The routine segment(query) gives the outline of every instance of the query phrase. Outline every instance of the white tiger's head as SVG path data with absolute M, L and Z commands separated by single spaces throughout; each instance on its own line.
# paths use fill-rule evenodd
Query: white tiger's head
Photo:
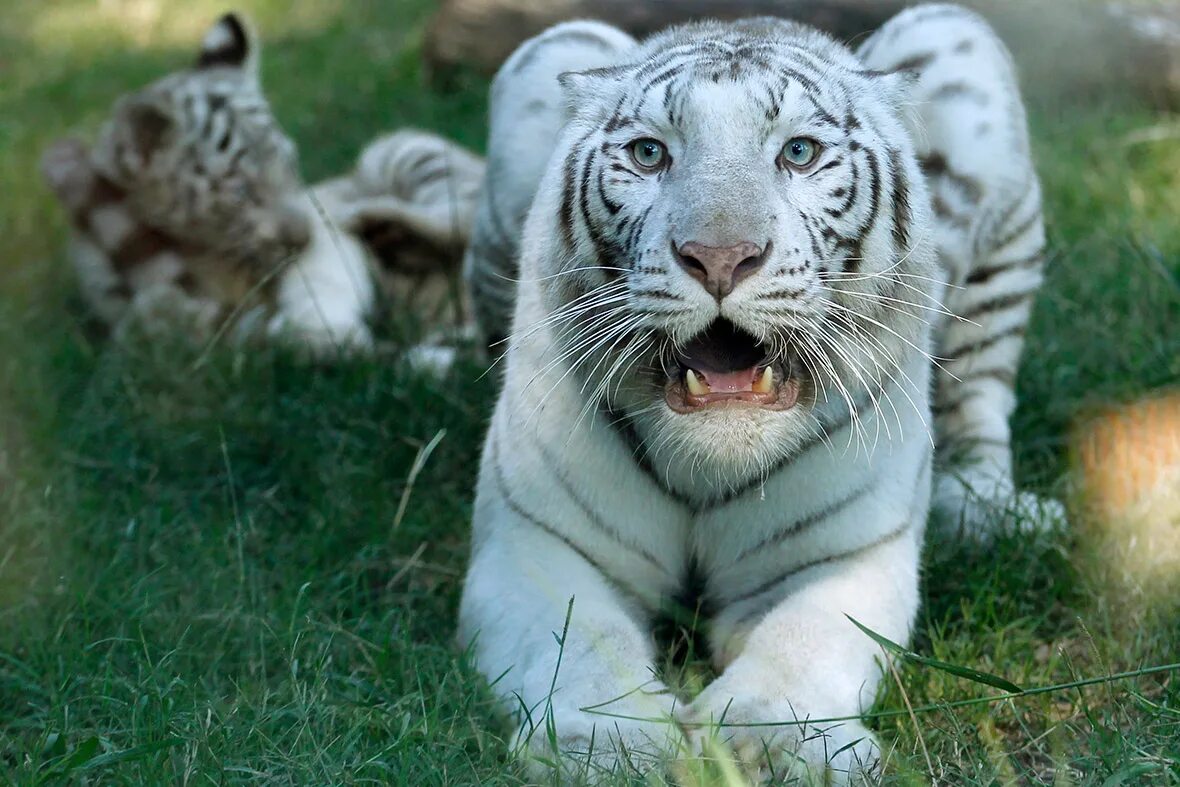
M 93 159 L 96 170 L 125 192 L 132 209 L 141 220 L 179 242 L 241 260 L 264 264 L 286 257 L 309 242 L 307 219 L 288 203 L 302 188 L 295 146 L 279 126 L 262 91 L 258 73 L 259 46 L 251 25 L 237 14 L 226 14 L 207 32 L 194 66 L 168 75 L 117 102 L 94 147 Z
M 780 20 L 758 19 L 732 24 L 702 23 L 671 30 L 647 41 L 617 67 L 561 75 L 569 116 L 525 237 L 526 256 L 540 257 L 543 299 L 559 340 L 593 393 L 610 410 L 629 415 L 649 447 L 672 449 L 730 482 L 762 471 L 817 430 L 817 409 L 836 399 L 854 400 L 897 373 L 913 350 L 924 351 L 928 327 L 922 314 L 935 269 L 929 236 L 928 197 L 902 117 L 906 77 L 869 71 L 849 50 L 816 31 Z M 541 243 L 549 254 L 529 254 Z

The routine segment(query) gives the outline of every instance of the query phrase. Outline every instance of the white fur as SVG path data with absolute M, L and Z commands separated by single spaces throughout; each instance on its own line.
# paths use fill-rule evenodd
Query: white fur
M 342 229 L 331 217 L 343 207 L 322 191 L 312 190 L 297 201 L 308 220 L 312 235 L 309 244 L 284 270 L 278 283 L 273 315 L 267 327 L 268 335 L 297 343 L 318 355 L 327 355 L 337 350 L 371 350 L 372 338 L 367 321 L 374 305 L 375 290 L 366 249 L 352 234 Z
M 668 144 L 674 164 L 666 178 L 630 180 L 611 195 L 629 210 L 653 205 L 620 285 L 610 285 L 583 220 L 573 228 L 573 248 L 561 239 L 566 162 L 590 149 L 616 150 L 607 119 L 646 59 L 703 40 L 741 41 L 743 33 L 719 24 L 666 35 L 642 46 L 622 46 L 623 34 L 595 23 L 564 24 L 523 45 L 498 75 L 493 92 L 489 177 L 534 197 L 523 232 L 514 324 L 504 384 L 485 446 L 475 507 L 472 559 L 460 612 L 460 641 L 472 642 L 478 666 L 521 720 L 520 744 L 531 756 L 552 757 L 547 724 L 553 725 L 563 767 L 576 772 L 594 741 L 590 766 L 612 768 L 625 758 L 641 768 L 700 750 L 703 738 L 715 732 L 756 770 L 768 753 L 779 774 L 798 755 L 810 768 L 848 783 L 875 769 L 879 752 L 874 737 L 859 722 L 796 726 L 796 720 L 854 716 L 871 702 L 879 679 L 878 648 L 846 615 L 896 641 L 907 641 L 918 602 L 918 559 L 930 490 L 929 326 L 918 303 L 939 294 L 927 194 L 902 117 L 902 80 L 864 75 L 853 55 L 829 40 L 785 23 L 763 22 L 752 35 L 777 37 L 787 58 L 794 43 L 850 72 L 831 89 L 899 153 L 896 176 L 908 180 L 912 201 L 911 245 L 899 259 L 886 221 L 863 237 L 862 277 L 825 289 L 814 273 L 796 268 L 808 256 L 796 207 L 809 208 L 822 182 L 775 171 L 775 153 L 793 133 L 812 133 L 809 105 L 795 87 L 783 90 L 781 115 L 770 126 L 752 106 L 764 75 L 715 84 L 705 79 L 681 91 L 683 122 L 670 129 L 652 111 L 636 110 L 632 137 L 658 137 Z M 644 339 L 595 340 L 622 324 L 685 341 L 721 316 L 760 338 L 826 323 L 881 295 L 877 286 L 897 269 L 922 297 L 876 313 L 874 344 L 849 334 L 816 373 L 818 397 L 783 413 L 747 408 L 675 414 L 647 378 Z M 650 618 L 663 600 L 678 594 L 694 560 L 718 605 L 709 639 L 721 677 L 695 698 L 678 698 L 656 679 Z M 719 304 L 670 259 L 668 239 L 719 245 L 770 237 L 777 254 Z M 580 327 L 562 311 L 594 291 L 614 293 Z M 553 101 L 558 72 L 576 68 L 579 56 L 587 66 L 620 65 L 626 68 L 564 77 L 568 113 Z M 861 419 L 838 425 L 851 400 L 881 384 L 882 393 Z M 785 281 L 805 292 L 790 310 L 769 305 Z M 630 423 L 641 444 L 635 451 L 600 408 Z M 474 233 L 478 243 L 489 207 L 522 199 L 512 193 L 484 204 Z M 546 135 L 499 134 L 512 117 Z M 825 442 L 808 443 L 820 424 L 834 425 Z M 468 266 L 496 257 L 474 249 Z M 610 220 L 604 205 L 592 203 L 598 222 Z M 728 723 L 781 725 L 713 728 L 723 718 Z M 644 294 L 655 286 L 667 293 L 658 303 Z M 816 526 L 783 527 L 813 517 Z M 569 631 L 556 643 L 569 612 Z

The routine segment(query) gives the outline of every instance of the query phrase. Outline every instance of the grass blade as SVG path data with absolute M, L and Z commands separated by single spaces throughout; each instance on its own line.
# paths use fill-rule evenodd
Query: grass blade
M 850 616 L 845 615 L 850 621 L 885 650 L 909 661 L 978 683 L 998 688 L 1013 694 L 1020 694 L 1025 691 L 1013 682 L 999 676 L 920 655 L 892 641 L 868 628 Z
M 440 429 L 429 442 L 420 449 L 410 469 L 393 521 L 391 532 L 396 532 L 399 528 L 406 511 L 407 506 L 417 478 L 430 456 L 446 434 L 446 429 Z
M 142 758 L 155 752 L 182 744 L 184 740 L 180 738 L 169 738 L 166 739 L 118 751 L 111 752 L 91 758 L 76 768 L 77 771 L 87 771 L 106 766 Z

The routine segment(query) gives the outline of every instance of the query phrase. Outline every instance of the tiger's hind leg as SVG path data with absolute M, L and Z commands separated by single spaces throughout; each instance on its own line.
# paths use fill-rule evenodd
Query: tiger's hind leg
M 1017 402 L 1014 389 L 1032 305 L 1041 284 L 1045 251 L 1039 189 L 1033 176 L 1021 193 L 1009 195 L 998 239 L 988 253 L 980 256 L 958 286 L 947 291 L 946 307 L 955 317 L 948 318 L 941 334 L 934 407 L 942 469 L 935 481 L 934 506 L 946 520 L 985 535 L 1006 515 L 1014 515 L 1021 528 L 1037 527 L 1063 520 L 1064 511 L 1059 503 L 1016 490 L 1012 474 L 1010 418 Z
M 935 419 L 941 470 L 935 481 L 934 507 L 947 519 L 986 536 L 1014 509 L 1021 524 L 1037 524 L 1061 518 L 1061 506 L 1015 490 L 1012 472 L 1009 419 L 1015 407 L 1015 382 L 1032 304 L 1041 284 L 1045 242 L 1040 187 L 1032 160 L 1026 117 L 1011 56 L 989 25 L 976 14 L 951 4 L 917 6 L 896 16 L 861 46 L 860 55 L 872 69 L 912 73 L 913 114 L 908 121 L 931 192 L 937 244 L 948 285 L 941 310 L 931 309 L 931 321 L 937 320 Z

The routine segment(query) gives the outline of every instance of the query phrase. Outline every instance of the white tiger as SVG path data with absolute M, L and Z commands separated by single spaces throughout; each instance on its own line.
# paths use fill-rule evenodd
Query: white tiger
M 467 239 L 483 169 L 482 159 L 435 135 L 408 129 L 379 138 L 364 150 L 353 173 L 307 189 L 300 178 L 295 148 L 272 114 L 259 81 L 260 48 L 254 28 L 239 14 L 226 14 L 208 30 L 195 63 L 120 99 L 92 147 L 71 138 L 52 145 L 43 159 L 43 174 L 72 221 L 71 257 L 92 312 L 119 336 L 134 327 L 153 333 L 182 327 L 202 340 L 229 328 L 239 340 L 265 335 L 294 342 L 321 355 L 341 349 L 372 349 L 369 322 L 382 294 L 431 324 L 465 324 L 461 299 L 455 297 L 461 253 Z
M 958 7 L 934 4 L 903 12 L 854 53 L 817 31 L 773 18 L 687 25 L 638 43 L 616 29 L 588 21 L 562 24 L 523 44 L 493 83 L 488 178 L 465 268 L 485 336 L 511 335 L 503 389 L 487 437 L 476 495 L 472 557 L 461 604 L 459 637 L 521 721 L 519 744 L 542 759 L 556 740 L 564 767 L 612 770 L 624 759 L 640 767 L 694 751 L 716 730 L 748 766 L 787 774 L 798 761 L 845 784 L 874 771 L 880 755 L 873 735 L 854 717 L 874 701 L 880 650 L 848 617 L 896 641 L 907 642 L 918 603 L 919 556 L 931 496 L 933 355 L 936 342 L 951 359 L 938 387 L 947 438 L 971 438 L 981 477 L 1010 489 L 1006 450 L 1010 387 L 1030 298 L 1038 283 L 1043 230 L 1023 111 L 1008 53 L 984 21 Z M 694 588 L 719 677 L 696 698 L 678 697 L 658 678 L 651 629 L 656 612 Z M 973 322 L 950 319 L 942 304 L 946 278 L 957 284 L 945 301 Z M 962 507 L 966 488 L 960 482 L 946 493 Z M 504 304 L 515 303 L 512 330 L 503 322 Z

